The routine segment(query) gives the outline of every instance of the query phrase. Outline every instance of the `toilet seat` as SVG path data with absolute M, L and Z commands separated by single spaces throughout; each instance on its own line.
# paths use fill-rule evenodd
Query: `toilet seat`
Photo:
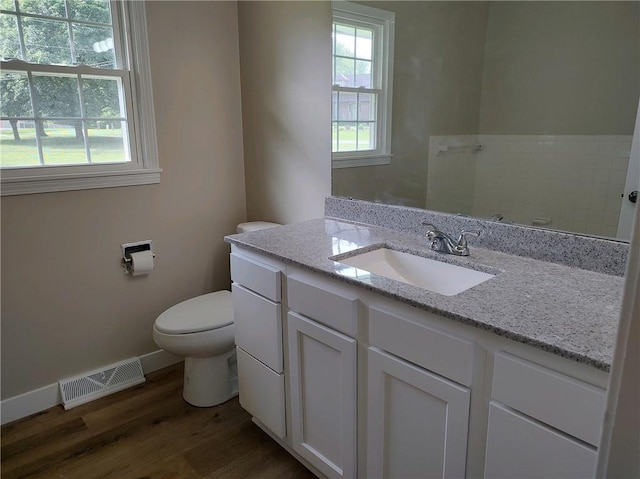
M 223 290 L 207 294 L 186 300 L 164 311 L 155 321 L 155 329 L 162 333 L 175 335 L 197 333 L 219 329 L 233 324 L 233 316 L 232 295 L 230 291 Z
M 159 315 L 153 325 L 152 333 L 154 342 L 163 350 L 170 354 L 184 357 L 184 374 L 183 397 L 190 404 L 200 407 L 211 407 L 222 403 L 238 394 L 238 382 L 235 355 L 235 330 L 232 295 L 231 291 L 218 291 L 189 299 L 171 307 Z M 279 226 L 275 223 L 261 222 L 250 222 L 239 225 L 238 233 Z

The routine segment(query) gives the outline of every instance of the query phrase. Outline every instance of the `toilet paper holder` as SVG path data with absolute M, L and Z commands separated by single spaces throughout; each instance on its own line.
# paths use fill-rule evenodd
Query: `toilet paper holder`
M 152 240 L 144 240 L 142 241 L 122 244 L 122 264 L 125 274 L 129 274 L 132 273 L 132 261 L 131 254 L 133 253 L 152 250 Z M 155 253 L 153 253 L 153 257 L 155 258 Z

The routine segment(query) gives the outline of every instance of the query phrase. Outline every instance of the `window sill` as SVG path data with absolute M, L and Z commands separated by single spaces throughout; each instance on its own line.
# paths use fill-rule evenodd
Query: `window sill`
M 339 158 L 332 158 L 332 169 L 350 168 L 372 166 L 387 165 L 391 163 L 392 155 L 378 155 L 380 156 L 358 157 L 351 158 L 347 157 Z
M 1 182 L 0 196 L 6 196 L 78 190 L 156 184 L 160 182 L 161 169 L 140 169 L 136 170 L 104 171 L 91 173 L 78 173 L 41 176 L 22 176 L 2 177 Z

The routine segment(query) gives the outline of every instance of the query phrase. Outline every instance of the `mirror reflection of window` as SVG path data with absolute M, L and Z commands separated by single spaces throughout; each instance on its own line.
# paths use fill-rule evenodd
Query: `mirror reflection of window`
M 393 28 L 393 13 L 346 2 L 333 2 L 332 52 L 332 156 L 334 168 L 383 164 L 388 164 L 390 159 L 391 95 Z
M 339 169 L 332 169 L 332 195 L 390 204 L 408 206 L 487 219 L 499 212 L 506 222 L 628 241 L 634 204 L 627 197 L 638 188 L 640 157 L 630 154 L 640 88 L 640 2 L 609 2 L 489 1 L 467 2 L 433 1 L 428 2 L 355 0 L 359 3 L 395 13 L 392 158 L 389 165 Z

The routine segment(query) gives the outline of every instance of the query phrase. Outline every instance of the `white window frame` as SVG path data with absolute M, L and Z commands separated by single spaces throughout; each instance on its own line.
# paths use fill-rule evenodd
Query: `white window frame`
M 365 26 L 381 32 L 375 42 L 374 51 L 374 75 L 379 83 L 380 92 L 378 96 L 377 113 L 377 136 L 378 146 L 376 150 L 341 152 L 332 152 L 332 169 L 381 165 L 390 164 L 392 156 L 391 151 L 392 105 L 393 79 L 393 64 L 395 13 L 375 8 L 340 0 L 334 0 L 332 3 L 333 21 L 338 21 L 354 26 Z M 339 87 L 332 85 L 332 91 L 338 91 Z M 360 89 L 351 89 L 356 92 Z
M 155 184 L 160 182 L 160 170 L 158 158 L 149 56 L 145 2 L 141 1 L 111 1 L 111 9 L 114 20 L 114 40 L 123 39 L 123 68 L 126 72 L 121 76 L 126 96 L 126 111 L 131 161 L 124 163 L 29 167 L 21 168 L 3 168 L 0 172 L 1 196 L 138 185 Z M 29 64 L 19 60 L 1 61 L 1 68 L 9 70 L 30 72 Z M 70 69 L 72 74 L 91 74 L 91 67 L 75 66 Z M 54 66 L 39 65 L 37 70 L 59 72 L 60 67 Z

